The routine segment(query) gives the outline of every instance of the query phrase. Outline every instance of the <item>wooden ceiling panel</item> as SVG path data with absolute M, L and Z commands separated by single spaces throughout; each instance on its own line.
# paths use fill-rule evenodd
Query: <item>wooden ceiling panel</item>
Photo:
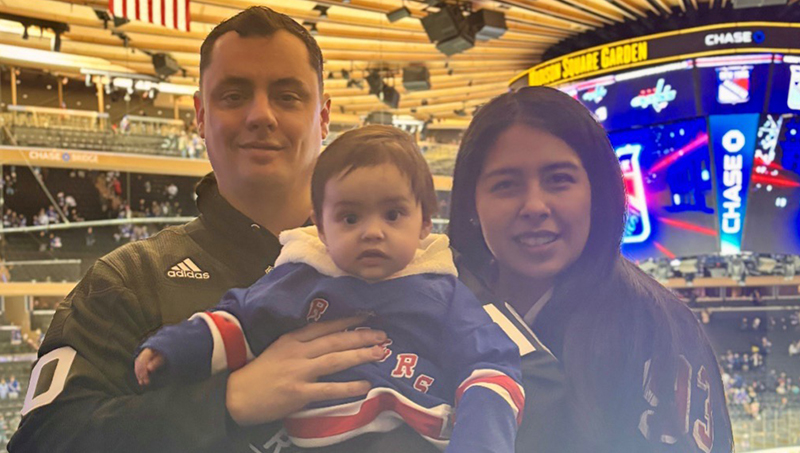
M 410 114 L 422 118 L 446 118 L 466 122 L 474 107 L 505 91 L 511 77 L 540 61 L 543 53 L 559 41 L 596 28 L 642 18 L 652 14 L 663 15 L 674 8 L 696 7 L 697 0 L 514 0 L 483 0 L 471 2 L 473 10 L 484 8 L 504 12 L 508 30 L 498 39 L 478 42 L 468 51 L 448 57 L 438 51 L 423 29 L 420 19 L 437 10 L 419 1 L 399 0 L 191 0 L 191 32 L 182 32 L 134 20 L 117 27 L 98 18 L 94 10 L 107 10 L 109 0 L 0 0 L 0 12 L 67 23 L 71 29 L 62 36 L 61 53 L 75 57 L 76 62 L 89 57 L 119 71 L 130 71 L 149 76 L 155 75 L 151 60 L 153 53 L 169 53 L 185 70 L 171 77 L 170 82 L 192 89 L 198 85 L 199 50 L 203 39 L 217 23 L 252 5 L 264 5 L 289 15 L 314 32 L 324 54 L 325 88 L 333 97 L 337 118 L 348 124 L 369 111 L 387 109 L 375 96 L 369 94 L 364 78 L 371 69 L 381 69 L 389 84 L 395 86 L 402 95 L 397 114 Z M 0 23 L 0 43 L 19 47 L 50 51 L 53 34 L 31 31 L 29 39 L 22 39 L 19 27 L 4 27 Z M 402 69 L 409 65 L 425 65 L 431 74 L 431 88 L 425 91 L 407 92 L 402 85 Z M 66 75 L 80 74 L 80 67 L 55 66 L 46 60 L 30 65 L 45 70 L 59 70 Z M 386 14 L 404 6 L 410 10 L 412 16 L 390 23 Z M 726 1 L 700 0 L 711 7 L 721 7 Z M 324 15 L 316 5 L 328 6 Z M 127 39 L 127 49 L 121 36 Z

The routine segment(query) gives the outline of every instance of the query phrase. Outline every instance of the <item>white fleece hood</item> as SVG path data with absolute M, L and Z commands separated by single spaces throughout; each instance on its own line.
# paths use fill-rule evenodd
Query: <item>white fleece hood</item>
M 279 240 L 283 247 L 281 252 L 275 263 L 275 267 L 287 263 L 303 263 L 313 267 L 322 274 L 334 277 L 340 277 L 350 275 L 338 268 L 328 253 L 326 247 L 319 238 L 317 228 L 312 226 L 283 231 L 279 236 Z M 388 278 L 397 278 L 412 275 L 427 273 L 458 276 L 449 245 L 449 240 L 447 236 L 442 234 L 431 234 L 422 241 L 412 260 L 406 267 Z

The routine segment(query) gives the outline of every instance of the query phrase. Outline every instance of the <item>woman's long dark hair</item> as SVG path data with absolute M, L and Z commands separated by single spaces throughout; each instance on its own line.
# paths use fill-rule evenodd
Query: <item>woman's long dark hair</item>
M 564 141 L 578 154 L 588 175 L 591 188 L 590 232 L 583 252 L 575 262 L 557 277 L 553 296 L 536 320 L 558 332 L 557 352 L 567 375 L 569 401 L 578 428 L 585 438 L 596 442 L 600 452 L 604 446 L 621 445 L 624 433 L 637 423 L 632 396 L 642 398 L 643 363 L 650 358 L 650 387 L 661 400 L 658 406 L 671 405 L 672 420 L 678 420 L 673 396 L 677 363 L 685 345 L 705 347 L 708 343 L 697 322 L 686 324 L 688 308 L 670 292 L 620 255 L 626 209 L 626 197 L 619 163 L 604 130 L 580 103 L 562 92 L 547 87 L 530 87 L 500 95 L 479 110 L 465 133 L 456 160 L 452 193 L 449 232 L 451 243 L 471 270 L 486 274 L 493 257 L 485 243 L 481 229 L 470 220 L 477 217 L 475 199 L 477 181 L 488 153 L 500 135 L 513 124 L 521 124 L 550 133 Z M 719 380 L 719 371 L 711 355 L 708 367 L 713 379 Z M 687 437 L 678 442 L 690 442 Z

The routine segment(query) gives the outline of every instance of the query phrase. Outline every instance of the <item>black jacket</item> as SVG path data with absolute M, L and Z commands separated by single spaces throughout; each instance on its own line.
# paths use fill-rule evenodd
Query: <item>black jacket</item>
M 210 174 L 197 187 L 200 217 L 185 225 L 168 228 L 146 240 L 127 244 L 97 261 L 58 308 L 42 345 L 30 385 L 36 388 L 35 397 L 26 401 L 21 424 L 8 446 L 10 452 L 179 451 L 250 451 L 245 443 L 229 441 L 225 397 L 227 374 L 220 374 L 202 383 L 142 392 L 132 374 L 133 352 L 142 339 L 164 324 L 175 323 L 216 304 L 225 291 L 234 287 L 245 287 L 255 282 L 276 259 L 280 250 L 278 239 L 232 207 L 220 196 L 214 177 Z
M 577 414 L 581 410 L 570 397 L 570 390 L 558 348 L 551 352 L 540 339 L 549 338 L 556 347 L 564 341 L 559 341 L 557 329 L 540 314 L 535 325 L 536 332 L 547 333 L 547 337 L 534 335 L 514 309 L 500 300 L 491 290 L 482 273 L 471 270 L 463 260 L 457 259 L 459 277 L 485 305 L 495 307 L 505 331 L 513 338 L 518 338 L 522 355 L 523 386 L 526 394 L 525 411 L 517 439 L 516 449 L 517 453 L 594 453 L 599 452 L 630 453 L 728 453 L 732 451 L 732 439 L 721 381 L 708 378 L 703 382 L 708 385 L 705 392 L 698 385 L 698 370 L 704 367 L 716 367 L 717 363 L 709 344 L 691 346 L 683 357 L 689 369 L 690 381 L 680 386 L 688 400 L 686 422 L 694 445 L 686 449 L 669 439 L 663 401 L 660 407 L 649 389 L 638 385 L 622 390 L 626 409 L 634 416 L 628 417 L 624 414 L 608 414 L 608 417 L 627 417 L 627 428 L 607 445 L 598 445 L 591 439 L 584 438 L 576 427 Z M 678 311 L 682 316 L 676 322 L 676 330 L 695 328 L 698 322 L 688 309 Z M 708 450 L 699 446 L 710 439 L 703 437 L 703 423 L 710 414 L 714 442 Z M 534 350 L 526 354 L 520 341 L 530 343 Z M 645 366 L 636 378 L 637 384 L 645 381 Z M 665 324 L 653 322 L 653 328 L 665 328 Z M 676 395 L 668 395 L 665 400 L 678 399 Z

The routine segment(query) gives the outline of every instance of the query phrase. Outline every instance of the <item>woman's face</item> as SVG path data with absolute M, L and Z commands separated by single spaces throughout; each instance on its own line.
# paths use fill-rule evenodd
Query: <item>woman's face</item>
M 501 272 L 508 272 L 549 284 L 560 273 L 577 260 L 585 247 L 590 230 L 591 190 L 588 176 L 577 153 L 561 139 L 549 133 L 516 123 L 504 131 L 489 151 L 477 183 L 475 196 L 477 213 L 485 242 L 497 261 Z

